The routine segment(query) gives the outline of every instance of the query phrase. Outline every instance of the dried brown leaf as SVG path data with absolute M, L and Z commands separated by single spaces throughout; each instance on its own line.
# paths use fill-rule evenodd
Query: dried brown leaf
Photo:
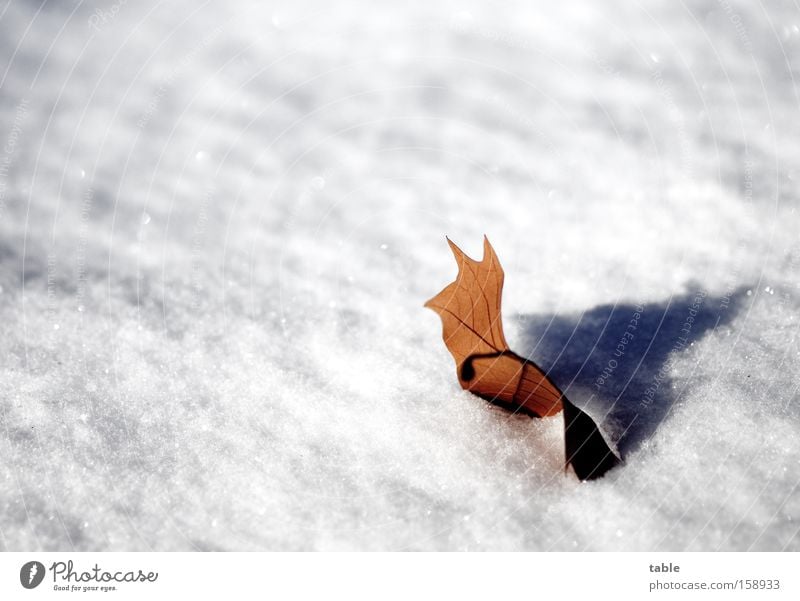
M 534 363 L 521 357 L 510 350 L 504 336 L 501 315 L 501 302 L 504 272 L 488 239 L 484 236 L 484 256 L 481 262 L 473 260 L 448 239 L 459 268 L 457 278 L 424 305 L 437 312 L 442 320 L 444 342 L 456 362 L 458 379 L 462 387 L 495 404 L 514 410 L 537 416 L 555 415 L 562 409 L 561 392 Z
M 580 480 L 599 478 L 620 461 L 606 441 L 592 418 L 568 400 L 559 389 L 537 365 L 510 350 L 504 336 L 501 315 L 501 302 L 504 272 L 488 239 L 484 236 L 484 256 L 480 262 L 473 260 L 448 239 L 449 244 L 458 264 L 458 274 L 455 280 L 424 305 L 439 314 L 443 324 L 443 339 L 456 364 L 459 382 L 463 388 L 497 405 L 533 416 L 541 417 L 555 415 L 564 409 L 564 424 L 566 464 L 571 465 Z

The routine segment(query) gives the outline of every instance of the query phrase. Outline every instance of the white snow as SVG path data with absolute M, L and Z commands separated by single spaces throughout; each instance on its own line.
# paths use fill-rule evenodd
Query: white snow
M 0 548 L 8 550 L 271 549 L 800 550 L 800 360 L 800 214 L 798 206 L 800 12 L 789 3 L 706 2 L 694 5 L 588 1 L 553 5 L 413 2 L 379 7 L 373 3 L 7 2 L 0 4 L 0 519 Z M 642 415 L 622 439 L 626 463 L 600 480 L 582 484 L 564 474 L 561 417 L 534 421 L 509 415 L 460 390 L 436 314 L 422 308 L 457 272 L 445 234 L 477 258 L 487 233 L 505 267 L 504 325 L 512 347 L 552 369 L 559 384 L 608 415 L 605 425 L 620 436 L 633 411 Z M 648 318 L 594 399 L 587 398 L 640 303 Z M 696 292 L 706 293 L 702 316 L 685 347 L 676 342 Z M 640 403 L 655 381 L 652 403 Z

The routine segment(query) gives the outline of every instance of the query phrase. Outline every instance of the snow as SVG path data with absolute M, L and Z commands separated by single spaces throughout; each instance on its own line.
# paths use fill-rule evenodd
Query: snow
M 0 10 L 0 258 L 0 548 L 7 550 L 377 549 L 606 550 L 800 550 L 800 436 L 798 311 L 800 303 L 798 64 L 800 15 L 790 3 L 703 2 L 691 8 L 665 1 L 644 7 L 621 1 L 556 5 L 412 2 L 392 9 L 365 3 L 109 3 L 5 1 Z M 461 390 L 435 314 L 422 308 L 457 272 L 444 235 L 478 258 L 487 233 L 505 267 L 504 324 L 512 348 L 535 359 L 618 440 L 626 462 L 602 479 L 582 484 L 564 474 L 561 417 L 533 420 L 510 415 Z M 638 307 L 643 309 L 622 356 L 613 355 Z M 697 294 L 703 299 L 688 333 L 683 330 Z

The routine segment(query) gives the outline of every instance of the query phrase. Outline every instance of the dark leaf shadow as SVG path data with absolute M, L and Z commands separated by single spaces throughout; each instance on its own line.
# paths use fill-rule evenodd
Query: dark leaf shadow
M 731 320 L 748 297 L 744 286 L 725 296 L 710 296 L 699 286 L 691 285 L 688 293 L 672 297 L 662 303 L 601 305 L 581 314 L 557 315 L 528 314 L 516 316 L 522 327 L 524 356 L 538 364 L 561 389 L 569 400 L 589 413 L 616 445 L 623 457 L 650 437 L 667 415 L 682 391 L 675 389 L 670 375 L 672 363 L 679 354 L 688 352 L 694 342 Z

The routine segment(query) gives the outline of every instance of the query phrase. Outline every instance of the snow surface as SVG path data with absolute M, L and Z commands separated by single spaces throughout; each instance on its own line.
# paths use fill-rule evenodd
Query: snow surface
M 0 548 L 11 550 L 347 549 L 640 550 L 800 550 L 800 377 L 799 103 L 800 11 L 792 2 L 650 2 L 524 3 L 361 3 L 29 2 L 6 0 L 0 8 Z M 563 473 L 562 417 L 536 420 L 510 415 L 459 389 L 437 315 L 423 307 L 457 272 L 445 234 L 477 258 L 487 233 L 505 267 L 504 325 L 512 348 L 538 361 L 619 440 L 626 463 L 600 480 L 582 484 Z M 635 330 L 621 357 L 613 354 L 637 312 Z

